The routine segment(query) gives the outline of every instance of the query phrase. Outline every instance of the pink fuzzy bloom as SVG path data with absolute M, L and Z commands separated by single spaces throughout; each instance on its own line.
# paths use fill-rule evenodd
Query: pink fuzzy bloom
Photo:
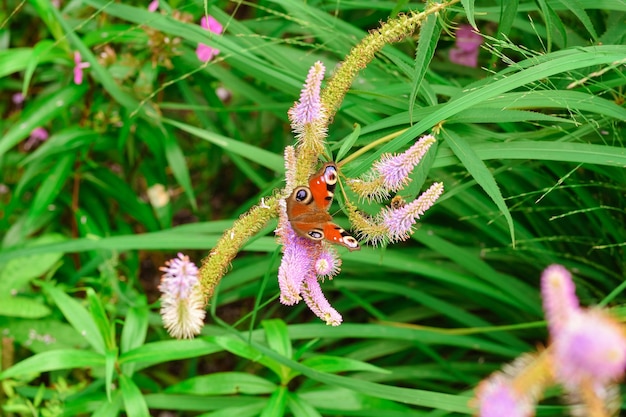
M 471 67 L 477 67 L 479 48 L 483 41 L 483 39 L 479 34 L 475 33 L 470 25 L 461 25 L 456 32 L 456 40 L 455 47 L 449 50 L 449 58 L 451 62 L 461 65 Z
M 556 334 L 552 334 L 552 341 L 555 373 L 559 381 L 569 388 L 582 386 L 587 382 L 591 382 L 593 386 L 598 387 L 605 386 L 622 378 L 626 369 L 626 335 L 623 329 L 617 321 L 599 310 L 584 310 L 570 315 L 566 323 L 563 323 Z
M 478 412 L 477 417 L 529 417 L 534 415 L 534 406 L 532 401 L 528 398 L 516 392 L 509 377 L 501 373 L 496 373 L 478 385 L 476 396 Z
M 83 69 L 87 68 L 91 65 L 87 62 L 82 62 L 81 54 L 77 50 L 74 53 L 74 61 L 75 65 L 73 70 L 74 74 L 74 83 L 78 85 L 82 84 L 84 75 L 83 73 Z
M 337 275 L 340 271 L 340 267 L 342 262 L 338 255 L 337 251 L 331 246 L 326 245 L 319 254 L 319 255 L 315 263 L 315 271 L 318 276 L 331 278 Z
M 545 316 L 549 326 L 551 334 L 554 336 L 567 321 L 571 315 L 580 311 L 579 302 L 575 293 L 575 286 L 571 276 L 567 269 L 560 265 L 555 264 L 546 268 L 542 274 L 541 281 L 541 291 Z
M 203 325 L 206 312 L 204 308 L 204 299 L 198 277 L 198 269 L 188 256 L 179 253 L 177 258 L 167 261 L 164 266 L 159 269 L 164 272 L 159 288 L 162 293 L 161 300 L 161 314 L 165 327 L 172 336 L 178 338 L 191 338 L 195 335 L 200 333 Z
M 342 316 L 333 308 L 325 297 L 321 289 L 319 281 L 315 275 L 307 275 L 304 280 L 301 293 L 306 303 L 313 313 L 317 315 L 321 319 L 326 322 L 327 325 L 338 326 L 342 323 Z
M 221 51 L 208 45 L 200 43 L 197 47 L 196 52 L 197 56 L 200 61 L 207 62 L 210 60 Z M 204 16 L 201 20 L 201 27 L 206 30 L 218 35 L 222 34 L 223 30 L 223 26 L 214 18 L 211 16 Z
M 400 154 L 383 154 L 380 160 L 374 163 L 374 169 L 380 176 L 383 180 L 383 185 L 386 191 L 397 191 L 403 188 L 410 180 L 409 176 L 428 150 L 436 141 L 433 135 L 428 134 L 421 137 L 417 142 L 404 152 Z
M 310 69 L 305 82 L 301 91 L 300 100 L 289 110 L 288 114 L 291 121 L 292 127 L 295 132 L 301 132 L 305 124 L 309 124 L 323 117 L 323 110 L 320 97 L 321 83 L 324 77 L 325 72 L 325 68 L 321 61 L 317 61 Z
M 443 192 L 443 183 L 434 183 L 430 188 L 423 193 L 414 201 L 398 208 L 387 208 L 381 213 L 382 223 L 387 230 L 387 238 L 392 242 L 402 241 L 407 239 L 413 232 L 413 228 L 416 222 L 424 213 L 428 209 L 433 206 L 436 201 Z

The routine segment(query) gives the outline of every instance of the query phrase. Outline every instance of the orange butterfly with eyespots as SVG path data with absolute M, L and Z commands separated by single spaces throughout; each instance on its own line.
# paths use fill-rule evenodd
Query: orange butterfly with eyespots
M 309 178 L 309 186 L 297 186 L 287 200 L 287 215 L 294 231 L 300 236 L 316 241 L 326 240 L 330 242 L 344 246 L 351 251 L 360 250 L 358 242 L 353 236 L 332 221 L 332 217 L 328 211 L 332 202 L 338 178 L 336 164 L 329 162 L 324 164 L 320 170 Z

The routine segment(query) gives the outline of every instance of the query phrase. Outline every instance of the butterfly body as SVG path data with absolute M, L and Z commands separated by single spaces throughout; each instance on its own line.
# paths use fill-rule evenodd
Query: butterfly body
M 328 212 L 333 199 L 335 188 L 338 180 L 336 164 L 327 162 L 322 168 L 309 179 L 309 185 L 296 187 L 287 200 L 287 214 L 293 229 L 298 235 L 316 241 L 325 240 L 342 245 L 351 250 L 360 250 L 357 240 L 342 228 L 333 222 L 332 216 Z

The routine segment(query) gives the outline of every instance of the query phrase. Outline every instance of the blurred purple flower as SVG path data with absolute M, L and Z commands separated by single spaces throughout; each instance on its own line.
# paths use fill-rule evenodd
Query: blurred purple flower
M 75 64 L 74 69 L 74 83 L 78 85 L 82 84 L 83 80 L 83 69 L 87 68 L 91 65 L 87 62 L 82 62 L 81 54 L 77 50 L 74 53 L 74 60 Z
M 500 417 L 504 416 L 511 417 L 529 417 L 534 415 L 534 410 L 532 401 L 516 392 L 511 379 L 507 375 L 497 372 L 490 377 L 482 382 L 477 388 L 476 393 L 477 407 L 479 411 L 477 417 Z
M 28 139 L 23 146 L 24 150 L 28 151 L 35 147 L 39 143 L 43 142 L 49 138 L 49 134 L 45 128 L 41 127 L 36 127 L 31 133 Z
M 19 92 L 12 94 L 12 102 L 17 105 L 19 106 L 23 103 L 25 99 L 24 95 L 20 92 Z
M 153 1 L 149 3 L 147 10 L 150 12 L 154 12 L 158 9 L 159 5 L 159 0 L 153 0 Z
M 206 62 L 210 60 L 220 52 L 219 49 L 214 48 L 208 45 L 200 43 L 197 47 L 196 52 L 198 59 L 204 62 Z M 214 18 L 211 16 L 204 16 L 201 20 L 201 24 L 202 28 L 211 32 L 218 35 L 222 34 L 223 30 L 223 26 Z
M 478 63 L 478 58 L 479 48 L 483 41 L 483 39 L 480 35 L 476 33 L 470 25 L 461 25 L 456 32 L 456 39 L 455 46 L 449 52 L 449 58 L 451 62 L 461 65 L 471 67 L 476 67 Z
M 555 373 L 558 380 L 571 390 L 577 391 L 582 387 L 590 383 L 597 390 L 622 378 L 626 367 L 626 335 L 617 321 L 600 310 L 584 309 L 580 308 L 571 274 L 561 265 L 550 265 L 542 275 L 542 295 L 544 302 L 544 308 L 552 340 Z

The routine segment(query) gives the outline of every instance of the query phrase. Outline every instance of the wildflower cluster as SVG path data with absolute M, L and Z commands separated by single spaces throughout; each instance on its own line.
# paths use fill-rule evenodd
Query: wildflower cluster
M 480 384 L 477 390 L 476 403 L 479 417 L 503 416 L 528 417 L 534 415 L 534 408 L 544 390 L 555 383 L 561 385 L 567 394 L 566 400 L 573 405 L 572 413 L 583 416 L 607 417 L 616 414 L 620 404 L 617 382 L 623 378 L 626 367 L 626 331 L 616 320 L 600 309 L 582 309 L 575 294 L 575 287 L 569 272 L 560 265 L 552 265 L 545 270 L 542 276 L 542 298 L 551 341 L 545 350 L 537 354 L 524 356 L 502 370 L 495 373 Z
M 359 249 L 357 240 L 333 222 L 328 210 L 338 178 L 338 166 L 331 163 L 314 193 L 306 186 L 324 151 L 328 126 L 355 77 L 384 46 L 412 35 L 416 27 L 430 15 L 438 13 L 457 1 L 452 0 L 446 3 L 435 3 L 422 12 L 403 15 L 388 21 L 356 45 L 328 82 L 326 88 L 322 89 L 325 67 L 321 62 L 316 62 L 310 70 L 299 101 L 288 112 L 297 141 L 295 147 L 287 147 L 285 153 L 286 171 L 286 185 L 282 192 L 264 199 L 236 221 L 222 236 L 198 270 L 199 284 L 192 287 L 202 293 L 204 302 L 209 300 L 232 260 L 250 237 L 262 230 L 271 218 L 280 217 L 276 233 L 283 248 L 283 256 L 278 274 L 282 303 L 292 305 L 304 299 L 312 311 L 329 325 L 339 325 L 342 320 L 341 315 L 332 308 L 322 293 L 320 283 L 339 274 L 341 263 L 337 251 L 330 243 L 339 243 L 351 250 Z M 346 205 L 353 224 L 365 240 L 375 242 L 404 240 L 412 233 L 415 223 L 443 192 L 443 186 L 438 182 L 412 203 L 398 204 L 398 198 L 375 219 L 365 218 L 350 201 Z M 170 333 L 177 337 L 190 337 L 198 333 L 201 319 L 199 298 L 193 290 L 185 299 L 167 283 L 174 275 L 170 270 L 175 264 L 170 261 L 161 288 L 164 292 L 162 314 Z M 375 167 L 379 172 L 381 187 L 372 194 L 381 199 L 403 188 L 409 181 L 409 174 L 435 140 L 431 137 L 427 137 L 401 155 L 386 155 Z M 297 189 L 303 193 L 292 197 L 326 200 L 324 204 L 316 204 L 308 231 L 295 230 L 287 209 L 287 201 Z M 220 51 L 207 45 L 198 45 L 196 52 L 200 60 L 205 61 L 213 58 Z M 201 21 L 202 28 L 220 35 L 224 28 L 210 16 Z M 159 10 L 159 3 L 155 0 L 149 6 L 150 11 Z M 180 254 L 176 263 L 189 260 Z M 374 234 L 367 228 L 377 228 Z
M 305 223 L 318 222 L 315 226 L 320 239 L 312 239 L 295 231 L 288 212 L 286 199 L 292 198 L 295 187 L 303 182 L 297 176 L 297 164 L 303 149 L 308 149 L 311 143 L 322 144 L 326 131 L 323 127 L 326 115 L 324 107 L 320 100 L 320 91 L 324 68 L 320 61 L 312 66 L 302 91 L 300 99 L 289 112 L 292 127 L 299 141 L 296 148 L 288 147 L 285 152 L 286 170 L 286 185 L 284 197 L 279 203 L 279 226 L 276 231 L 283 248 L 283 256 L 278 275 L 281 294 L 280 299 L 283 304 L 292 305 L 303 299 L 314 313 L 328 324 L 339 325 L 342 319 L 339 313 L 328 303 L 321 290 L 319 282 L 325 277 L 332 277 L 339 272 L 341 262 L 336 251 L 329 242 L 338 242 L 324 235 L 330 216 L 317 214 L 315 208 Z M 410 174 L 435 140 L 432 135 L 426 135 L 404 153 L 397 155 L 385 154 L 375 163 L 371 172 L 365 175 L 366 179 L 349 180 L 348 184 L 364 199 L 380 199 L 400 190 L 410 182 Z M 374 242 L 387 241 L 394 242 L 407 239 L 412 232 L 416 221 L 437 199 L 443 191 L 443 184 L 437 183 L 413 202 L 389 207 L 383 210 L 376 219 L 353 223 L 361 235 Z M 352 209 L 350 218 L 364 219 L 352 204 L 348 203 Z M 337 227 L 342 237 L 338 240 L 346 239 L 350 242 L 355 239 Z M 359 249 L 351 245 L 345 245 L 351 250 Z M 332 192 L 324 197 L 332 199 Z M 334 181 L 331 185 L 334 191 Z M 309 202 L 313 205 L 319 202 Z

